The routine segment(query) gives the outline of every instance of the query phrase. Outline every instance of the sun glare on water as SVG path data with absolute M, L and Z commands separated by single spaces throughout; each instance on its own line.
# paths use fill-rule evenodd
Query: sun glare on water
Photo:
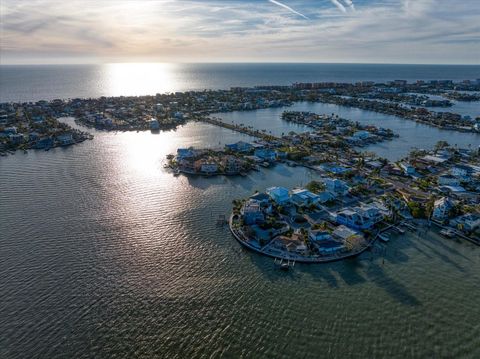
M 173 75 L 176 65 L 165 63 L 113 63 L 104 65 L 107 82 L 107 92 L 115 96 L 130 95 L 152 95 L 157 93 L 170 92 L 174 91 L 178 86 Z

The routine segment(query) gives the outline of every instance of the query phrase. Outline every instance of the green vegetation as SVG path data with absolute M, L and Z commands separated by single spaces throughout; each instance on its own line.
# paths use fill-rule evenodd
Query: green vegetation
M 305 188 L 311 192 L 317 194 L 323 192 L 325 189 L 325 184 L 321 182 L 315 181 L 311 181 L 311 182 L 307 184 Z
M 420 203 L 413 201 L 409 201 L 407 205 L 411 213 L 414 218 L 426 218 L 426 213 L 425 209 Z

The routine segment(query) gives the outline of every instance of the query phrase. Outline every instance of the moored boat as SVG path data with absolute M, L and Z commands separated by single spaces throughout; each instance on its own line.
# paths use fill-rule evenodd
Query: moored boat
M 390 239 L 389 235 L 385 233 L 381 233 L 383 234 L 379 234 L 378 238 L 384 242 L 388 242 Z
M 448 238 L 455 238 L 456 234 L 456 232 L 454 230 L 450 229 L 442 229 L 439 233 Z

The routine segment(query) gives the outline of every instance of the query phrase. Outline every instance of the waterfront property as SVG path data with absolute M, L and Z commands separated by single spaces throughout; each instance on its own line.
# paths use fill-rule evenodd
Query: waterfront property
M 210 176 L 217 175 L 242 175 L 256 168 L 255 163 L 248 156 L 243 153 L 237 153 L 233 152 L 227 148 L 228 150 L 200 149 L 191 148 L 179 148 L 176 155 L 171 154 L 167 156 L 168 163 L 166 166 L 172 169 L 177 173 L 204 175 Z
M 248 199 L 243 201 L 235 201 L 234 208 L 230 221 L 230 229 L 237 240 L 247 247 L 255 251 L 272 257 L 308 263 L 320 263 L 345 258 L 356 255 L 364 251 L 376 239 L 376 235 L 371 233 L 363 233 L 359 230 L 370 229 L 381 221 L 384 217 L 374 205 L 366 205 L 356 208 L 356 213 L 361 213 L 361 220 L 369 223 L 369 226 L 355 226 L 350 223 L 346 226 L 338 221 L 331 221 L 328 214 L 318 201 L 317 195 L 305 189 L 295 189 L 291 191 L 282 187 L 272 187 L 267 189 L 266 193 L 256 193 Z
M 285 204 L 290 201 L 289 190 L 283 187 L 269 187 L 271 188 L 267 188 L 266 192 L 274 202 L 281 205 L 281 204 Z
M 458 91 L 479 91 L 480 85 L 437 81 L 420 85 L 416 83 L 375 83 L 369 81 L 356 84 L 336 83 L 297 83 L 290 86 L 263 86 L 252 88 L 233 88 L 229 90 L 179 92 L 152 96 L 124 97 L 76 98 L 67 100 L 39 101 L 32 103 L 0 103 L 0 148 L 1 152 L 23 148 L 35 148 L 36 144 L 26 138 L 29 132 L 40 132 L 49 127 L 59 128 L 55 122 L 59 117 L 72 116 L 83 125 L 107 131 L 129 131 L 150 130 L 154 132 L 175 129 L 189 121 L 203 121 L 254 134 L 265 139 L 271 139 L 272 134 L 265 129 L 255 129 L 237 125 L 223 124 L 208 117 L 213 113 L 265 109 L 291 105 L 295 102 L 306 101 L 350 107 L 401 117 L 431 126 L 449 130 L 475 133 L 479 132 L 480 119 L 449 112 L 433 112 L 424 107 L 405 106 L 405 103 L 417 102 L 414 95 L 405 95 L 412 93 L 442 94 L 449 93 L 459 99 L 477 100 L 473 96 L 461 95 Z M 315 130 L 314 134 L 294 136 L 291 143 L 304 144 L 307 140 L 318 146 L 325 142 L 337 146 L 363 146 L 391 139 L 396 136 L 390 129 L 366 125 L 332 115 L 290 111 L 282 114 L 284 120 L 306 126 Z M 62 131 L 73 133 L 72 143 L 82 142 L 89 135 L 63 128 L 52 135 L 60 135 Z M 259 148 L 258 157 L 272 162 L 279 155 L 268 148 L 262 152 Z M 388 101 L 377 98 L 385 93 L 401 94 Z M 248 148 L 240 145 L 230 147 L 232 151 L 245 152 Z M 10 133 L 14 127 L 22 128 L 22 133 Z M 430 102 L 429 105 L 448 105 L 448 102 Z M 57 145 L 65 145 L 61 140 Z
M 455 208 L 455 204 L 447 197 L 442 197 L 434 202 L 434 206 L 432 215 L 432 219 L 438 220 L 438 221 L 442 222 L 448 219 L 450 216 L 451 211 Z
M 360 207 L 345 208 L 337 212 L 335 216 L 336 223 L 342 224 L 354 229 L 358 229 L 362 230 L 371 229 L 375 225 L 385 219 L 379 209 L 372 205 L 365 205 Z

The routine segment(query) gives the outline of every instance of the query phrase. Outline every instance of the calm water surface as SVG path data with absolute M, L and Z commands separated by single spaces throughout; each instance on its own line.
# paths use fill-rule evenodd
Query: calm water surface
M 214 358 L 220 357 L 269 358 L 453 358 L 478 358 L 480 354 L 480 337 L 478 296 L 480 284 L 480 250 L 471 244 L 446 240 L 436 235 L 410 234 L 393 239 L 388 245 L 384 260 L 379 254 L 367 253 L 356 259 L 324 265 L 295 265 L 295 272 L 285 273 L 274 269 L 271 259 L 243 250 L 227 230 L 214 225 L 217 215 L 229 213 L 232 200 L 275 184 L 291 187 L 316 177 L 305 169 L 279 166 L 240 178 L 175 177 L 162 168 L 165 156 L 181 145 L 212 146 L 248 137 L 212 126 L 192 123 L 176 130 L 155 135 L 148 133 L 95 133 L 95 139 L 73 147 L 16 154 L 0 160 L 0 358 L 54 358 L 131 357 Z
M 365 150 L 372 151 L 389 160 L 396 161 L 406 156 L 413 147 L 431 149 L 439 140 L 445 140 L 452 145 L 456 144 L 460 147 L 466 148 L 470 145 L 474 147 L 480 146 L 480 134 L 441 130 L 435 127 L 419 124 L 413 121 L 394 116 L 386 115 L 375 112 L 331 104 L 319 103 L 299 102 L 289 107 L 273 108 L 251 111 L 212 114 L 227 122 L 247 125 L 260 129 L 265 129 L 275 135 L 280 136 L 291 131 L 300 132 L 307 132 L 312 130 L 308 127 L 281 120 L 281 113 L 286 110 L 308 111 L 323 114 L 336 114 L 342 117 L 365 124 L 370 124 L 391 129 L 400 136 L 389 141 L 364 147 Z
M 23 66 L 7 65 L 0 66 L 0 102 L 9 101 L 30 101 L 86 97 L 134 95 L 152 95 L 165 92 L 211 89 L 227 89 L 234 86 L 277 85 L 289 85 L 295 82 L 313 82 L 317 81 L 350 82 L 369 80 L 381 82 L 397 79 L 404 79 L 409 81 L 439 79 L 459 80 L 480 78 L 480 66 L 436 65 L 342 64 L 290 64 L 286 63 L 240 64 L 178 64 L 150 63 L 130 64 L 118 63 L 116 64 L 94 65 L 27 65 Z
M 350 358 L 480 358 L 478 289 L 480 285 L 480 251 L 471 244 L 445 240 L 434 234 L 408 234 L 390 241 L 384 259 L 376 251 L 351 260 L 317 266 L 297 265 L 293 273 L 276 272 L 270 259 L 243 250 L 226 229 L 215 226 L 217 215 L 230 213 L 232 200 L 273 185 L 294 187 L 317 177 L 307 169 L 279 166 L 240 178 L 175 177 L 163 168 L 166 155 L 183 146 L 212 147 L 250 138 L 232 131 L 192 122 L 176 130 L 153 135 L 148 132 L 116 133 L 95 132 L 95 139 L 79 145 L 0 158 L 0 358 L 54 358 L 131 357 L 214 358 L 218 357 L 271 358 Z M 455 80 L 480 77 L 479 66 L 331 65 L 262 64 L 178 65 L 152 64 L 116 64 L 100 66 L 0 66 L 0 101 L 27 101 L 58 98 L 153 94 L 157 92 L 265 84 L 287 84 L 297 81 L 340 81 L 447 78 Z M 478 143 L 478 137 L 437 130 L 397 118 L 333 105 L 298 103 L 292 108 L 323 113 L 335 112 L 346 118 L 391 128 L 402 136 L 373 149 L 386 158 L 398 158 L 412 146 L 429 147 L 441 138 L 459 144 Z M 281 108 L 251 112 L 220 114 L 224 120 L 247 124 L 279 134 L 292 130 L 304 131 L 309 129 L 280 121 Z

